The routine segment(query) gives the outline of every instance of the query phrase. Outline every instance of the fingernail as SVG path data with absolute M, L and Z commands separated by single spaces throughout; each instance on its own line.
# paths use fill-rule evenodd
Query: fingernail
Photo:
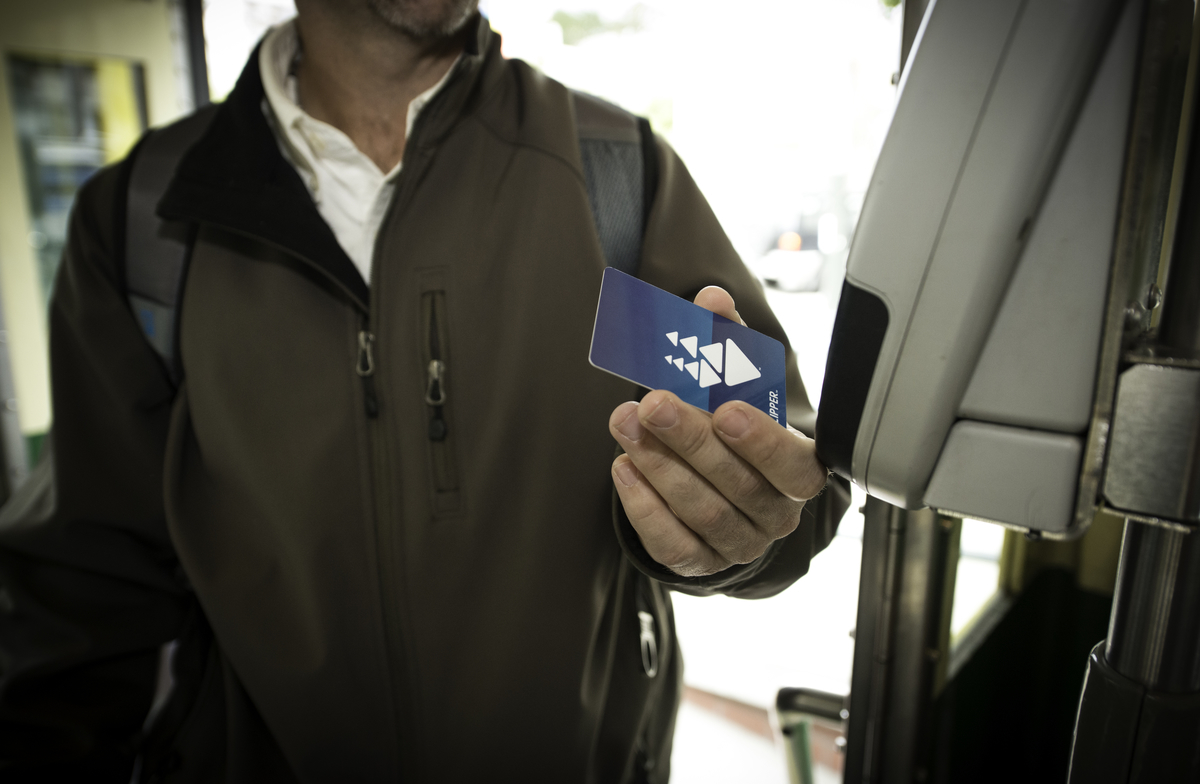
M 638 442 L 644 433 L 644 429 L 638 419 L 636 407 L 631 407 L 630 412 L 627 416 L 616 428 L 624 437 L 633 442 Z
M 677 421 L 678 417 L 677 411 L 669 399 L 664 399 L 649 415 L 647 418 L 650 423 L 656 427 L 663 429 L 671 428 Z
M 750 426 L 750 420 L 742 410 L 735 409 L 724 414 L 716 423 L 717 428 L 724 434 L 729 437 L 735 439 L 741 438 L 748 430 Z
M 625 460 L 617 464 L 613 470 L 621 484 L 628 488 L 634 486 L 639 480 L 640 476 L 638 471 L 631 461 Z

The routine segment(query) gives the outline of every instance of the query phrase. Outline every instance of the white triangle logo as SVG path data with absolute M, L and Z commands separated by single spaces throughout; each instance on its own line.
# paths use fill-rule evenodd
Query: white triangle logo
M 697 355 L 697 349 L 698 339 L 694 336 L 680 339 L 680 343 L 694 359 Z
M 665 358 L 666 360 L 669 364 L 673 362 L 673 357 L 670 355 L 666 355 Z
M 721 382 L 721 378 L 706 361 L 701 360 L 700 365 L 699 382 L 701 388 L 706 388 Z
M 725 383 L 731 387 L 761 377 L 761 373 L 751 361 L 731 339 L 727 339 L 725 346 L 725 358 L 726 362 Z
M 680 371 L 684 369 L 684 358 L 677 358 L 673 360 L 673 364 L 675 364 Z
M 715 343 L 708 346 L 702 347 L 699 350 L 702 355 L 712 366 L 719 374 L 722 370 L 722 344 Z
M 678 332 L 671 332 L 666 334 L 666 337 L 671 341 L 672 345 L 678 345 Z
M 694 379 L 699 379 L 699 374 L 698 368 L 699 362 L 693 362 L 685 365 L 685 369 L 689 372 Z

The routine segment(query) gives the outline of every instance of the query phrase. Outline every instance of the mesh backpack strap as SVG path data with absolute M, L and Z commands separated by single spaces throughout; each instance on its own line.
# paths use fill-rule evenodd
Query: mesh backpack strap
M 207 128 L 216 110 L 216 106 L 210 106 L 172 125 L 152 132 L 136 150 L 129 181 L 125 231 L 125 275 L 126 295 L 133 313 L 147 340 L 163 361 L 173 382 L 178 383 L 180 374 L 176 354 L 176 320 L 183 279 L 192 239 L 192 227 L 162 220 L 156 213 L 158 203 L 164 194 L 184 153 L 197 141 Z
M 572 89 L 571 93 L 587 190 L 595 224 L 607 265 L 635 276 L 640 266 L 642 241 L 650 209 L 657 186 L 657 152 L 653 135 L 648 122 L 606 101 Z

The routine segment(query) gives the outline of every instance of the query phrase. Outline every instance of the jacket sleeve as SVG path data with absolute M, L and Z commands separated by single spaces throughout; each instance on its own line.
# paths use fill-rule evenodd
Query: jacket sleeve
M 162 365 L 142 336 L 124 299 L 119 242 L 126 179 L 122 165 L 99 173 L 79 192 L 50 309 L 50 355 L 54 424 L 40 465 L 0 512 L 0 780 L 129 782 L 139 733 L 153 698 L 161 644 L 177 636 L 189 603 L 165 528 L 162 492 L 162 461 L 173 392 Z
M 816 416 L 806 394 L 788 338 L 767 303 L 761 286 L 746 268 L 682 161 L 661 136 L 658 140 L 658 186 L 646 228 L 639 276 L 645 281 L 691 301 L 705 286 L 718 285 L 730 292 L 743 321 L 751 327 L 781 341 L 787 349 L 787 407 L 790 424 L 811 435 Z M 749 564 L 734 566 L 704 578 L 684 578 L 659 565 L 647 554 L 614 491 L 614 521 L 620 545 L 641 571 L 674 589 L 699 595 L 719 593 L 745 598 L 759 598 L 777 594 L 807 572 L 810 559 L 830 542 L 849 503 L 849 485 L 843 478 L 832 476 L 824 491 L 805 505 L 797 530 L 772 545 L 762 557 Z

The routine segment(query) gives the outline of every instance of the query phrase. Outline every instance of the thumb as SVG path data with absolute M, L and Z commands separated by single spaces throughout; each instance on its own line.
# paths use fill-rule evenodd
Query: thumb
M 731 295 L 723 289 L 717 286 L 709 286 L 699 291 L 693 303 L 737 323 L 746 326 L 735 308 L 735 304 Z

